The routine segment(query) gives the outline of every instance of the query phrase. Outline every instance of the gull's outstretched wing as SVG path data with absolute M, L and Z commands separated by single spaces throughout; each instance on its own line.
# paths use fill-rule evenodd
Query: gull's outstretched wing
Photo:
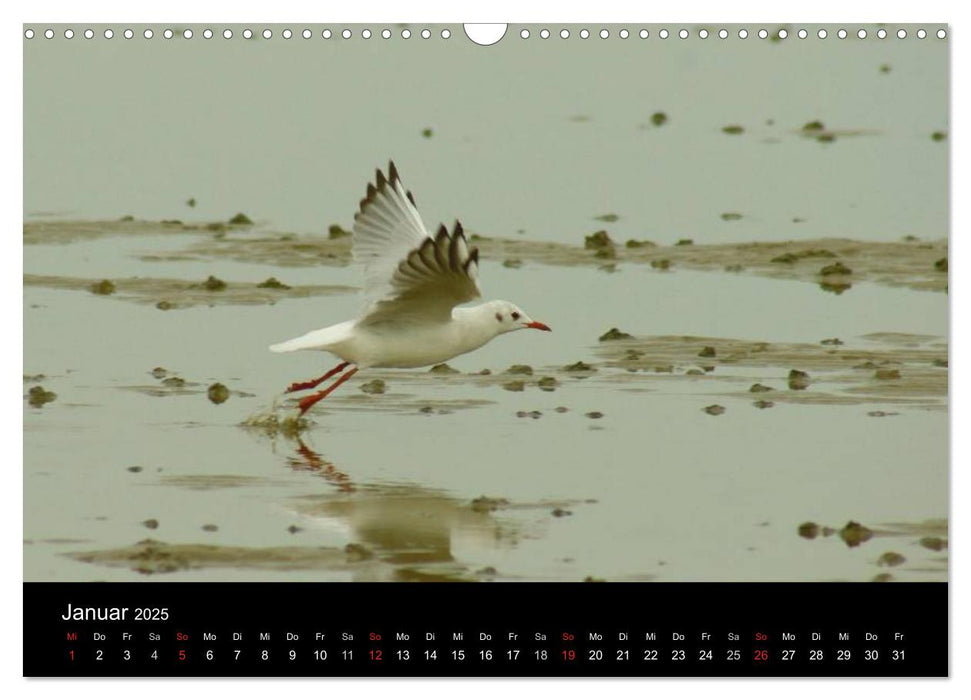
M 478 249 L 469 246 L 461 226 L 457 221 L 451 235 L 442 224 L 433 238 L 426 232 L 410 192 L 405 191 L 392 161 L 387 178 L 379 169 L 375 184 L 369 184 L 366 197 L 360 202 L 360 211 L 355 215 L 353 246 L 354 260 L 363 265 L 368 306 L 359 324 L 372 324 L 409 318 L 429 322 L 448 320 L 453 307 L 481 296 L 477 282 L 478 266 Z

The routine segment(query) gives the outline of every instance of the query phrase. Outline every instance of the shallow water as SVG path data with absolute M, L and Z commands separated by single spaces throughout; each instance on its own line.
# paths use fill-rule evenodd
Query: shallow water
M 684 237 L 707 243 L 846 236 L 862 240 L 895 240 L 908 234 L 939 239 L 947 231 L 948 142 L 932 142 L 931 132 L 948 130 L 947 40 L 876 40 L 873 26 L 868 40 L 661 40 L 652 26 L 650 39 L 522 40 L 512 25 L 503 41 L 487 49 L 473 45 L 456 26 L 450 40 L 322 40 L 317 26 L 314 40 L 64 41 L 25 42 L 24 209 L 28 216 L 55 213 L 73 218 L 227 219 L 239 211 L 284 230 L 316 232 L 335 222 L 348 226 L 372 171 L 394 157 L 428 224 L 460 217 L 468 229 L 491 235 L 569 241 L 598 228 L 608 228 L 618 239 L 649 238 L 669 244 Z M 798 132 L 815 119 L 838 134 L 834 143 L 821 143 Z M 722 133 L 726 124 L 745 127 L 739 136 Z M 658 128 L 649 120 L 656 111 L 669 119 Z M 613 224 L 592 217 L 613 213 L 621 218 Z M 727 212 L 742 213 L 740 221 L 721 220 Z
M 25 580 L 424 580 L 873 580 L 946 580 L 948 503 L 947 276 L 934 263 L 946 259 L 948 144 L 929 137 L 948 128 L 946 41 L 605 41 L 520 41 L 517 26 L 488 51 L 465 43 L 457 26 L 449 43 L 435 41 L 37 41 L 24 43 L 24 207 L 27 223 L 88 221 L 98 235 L 64 236 L 24 231 L 24 392 L 40 384 L 57 398 L 24 411 Z M 610 273 L 580 247 L 559 263 L 529 255 L 516 270 L 485 254 L 480 269 L 484 294 L 513 300 L 555 332 L 508 335 L 450 364 L 459 374 L 365 371 L 315 408 L 309 428 L 287 434 L 268 428 L 268 417 L 292 415 L 281 389 L 320 374 L 336 361 L 321 354 L 271 355 L 267 345 L 353 316 L 360 307 L 358 272 L 339 256 L 286 260 L 255 250 L 257 237 L 325 232 L 332 222 L 348 226 L 367 179 L 393 157 L 429 225 L 460 216 L 470 233 L 581 246 L 584 236 L 605 228 L 614 240 L 694 241 L 693 251 L 713 244 L 849 238 L 870 244 L 919 238 L 889 252 L 858 251 L 852 285 L 839 295 L 821 290 L 818 259 L 785 266 L 727 248 L 706 261 L 677 255 L 671 271 L 653 269 L 644 249 L 621 249 Z M 851 548 L 836 534 L 800 537 L 803 522 L 839 530 L 852 519 L 875 531 L 872 540 Z M 173 218 L 196 224 L 227 220 L 241 210 L 258 225 L 218 234 L 150 223 Z M 825 144 L 799 131 L 818 118 L 836 138 Z M 230 284 L 227 292 L 187 290 L 212 275 Z M 637 337 L 614 345 L 597 339 L 612 326 Z M 206 397 L 214 381 L 228 386 L 230 398 L 217 406 Z M 808 389 L 787 388 L 792 368 L 810 372 Z M 386 382 L 385 394 L 364 394 L 359 387 L 374 378 Z M 88 290 L 103 278 L 118 284 L 112 296 Z M 252 291 L 271 276 L 292 290 Z M 530 364 L 532 376 L 503 374 L 513 364 Z M 877 562 L 888 551 L 906 558 L 892 568 Z M 901 379 L 876 379 L 875 369 L 898 370 Z M 553 392 L 537 386 L 543 376 L 556 379 Z M 564 370 L 581 360 L 597 371 Z
M 314 424 L 296 439 L 239 426 L 249 416 L 270 411 L 282 388 L 331 366 L 325 354 L 270 355 L 267 344 L 353 314 L 361 301 L 354 292 L 253 306 L 222 304 L 167 311 L 111 296 L 31 286 L 25 287 L 25 375 L 42 374 L 56 401 L 25 412 L 25 574 L 28 579 L 138 579 L 148 571 L 174 579 L 522 579 L 793 580 L 868 579 L 884 571 L 875 561 L 885 551 L 900 551 L 908 560 L 891 571 L 896 579 L 945 579 L 946 555 L 923 548 L 913 532 L 878 537 L 852 550 L 835 536 L 807 541 L 795 533 L 804 520 L 838 528 L 853 519 L 879 531 L 883 523 L 917 523 L 947 517 L 947 396 L 927 387 L 922 396 L 850 397 L 838 372 L 813 371 L 813 385 L 803 393 L 786 390 L 787 364 L 731 363 L 696 356 L 704 342 L 687 339 L 670 372 L 631 372 L 603 361 L 612 344 L 596 340 L 611 325 L 640 337 L 685 335 L 819 346 L 820 339 L 840 337 L 840 352 L 930 353 L 901 363 L 903 374 L 930 366 L 930 358 L 946 358 L 947 295 L 861 283 L 838 297 L 811 283 L 723 273 L 653 271 L 645 265 L 623 265 L 613 274 L 587 268 L 535 265 L 513 270 L 485 261 L 482 280 L 554 327 L 554 334 L 514 333 L 450 364 L 462 374 L 441 376 L 419 371 L 366 371 L 313 411 Z M 100 276 L 161 275 L 194 281 L 216 272 L 228 281 L 255 282 L 275 273 L 291 284 L 355 282 L 354 268 L 286 268 L 231 262 L 143 262 L 137 257 L 170 245 L 164 237 L 116 237 L 56 246 L 25 247 L 25 270 Z M 759 411 L 748 388 L 755 380 L 774 386 L 775 407 Z M 161 570 L 152 552 L 126 549 L 147 538 L 170 544 Z M 210 403 L 205 390 L 217 380 L 234 392 L 224 405 Z M 159 365 L 187 383 L 173 389 L 150 373 Z M 365 395 L 359 385 L 378 376 L 386 381 L 386 394 Z M 599 370 L 587 376 L 562 370 L 579 359 Z M 531 364 L 533 376 L 503 375 L 512 364 Z M 544 375 L 558 379 L 554 392 L 540 391 L 535 382 Z M 705 376 L 685 376 L 685 370 L 710 363 L 719 365 Z M 199 551 L 197 545 L 266 549 Z M 506 391 L 502 383 L 523 379 L 523 392 Z M 287 548 L 325 549 L 309 559 Z M 718 417 L 701 410 L 712 403 L 728 409 Z M 903 335 L 883 339 L 863 336 L 889 330 Z M 540 418 L 516 417 L 519 412 L 541 411 Z

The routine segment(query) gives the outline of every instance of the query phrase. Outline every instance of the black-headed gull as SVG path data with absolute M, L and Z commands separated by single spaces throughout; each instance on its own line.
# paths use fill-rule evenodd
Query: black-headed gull
M 450 235 L 442 224 L 433 238 L 425 229 L 411 193 L 404 189 L 393 161 L 386 176 L 378 169 L 375 184 L 368 184 L 367 192 L 354 219 L 352 249 L 354 261 L 364 267 L 366 306 L 359 318 L 320 329 L 270 347 L 271 351 L 323 350 L 338 356 L 343 361 L 318 379 L 291 384 L 287 393 L 312 389 L 336 374 L 344 372 L 332 385 L 299 401 L 301 415 L 363 368 L 413 368 L 437 364 L 476 349 L 502 334 L 528 328 L 550 331 L 547 325 L 533 320 L 512 302 L 496 300 L 469 307 L 457 306 L 481 297 L 478 282 L 478 249 L 469 246 L 459 221 Z

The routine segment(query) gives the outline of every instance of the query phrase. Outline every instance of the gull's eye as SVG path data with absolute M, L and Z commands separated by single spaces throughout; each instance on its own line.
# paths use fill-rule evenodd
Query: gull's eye
M 520 317 L 520 313 L 518 312 L 514 312 L 510 315 L 512 315 L 513 320 L 518 320 Z

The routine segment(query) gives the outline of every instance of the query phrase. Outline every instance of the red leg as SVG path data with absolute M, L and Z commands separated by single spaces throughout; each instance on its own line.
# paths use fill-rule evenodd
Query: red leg
M 332 392 L 356 373 L 358 368 L 354 367 L 340 377 L 330 386 L 324 390 L 303 398 L 299 401 L 300 415 L 304 414 L 315 404 L 326 397 Z
M 351 363 L 347 362 L 343 362 L 319 378 L 305 382 L 299 382 L 291 384 L 287 389 L 285 393 L 291 393 L 316 388 L 319 384 L 345 369 Z

